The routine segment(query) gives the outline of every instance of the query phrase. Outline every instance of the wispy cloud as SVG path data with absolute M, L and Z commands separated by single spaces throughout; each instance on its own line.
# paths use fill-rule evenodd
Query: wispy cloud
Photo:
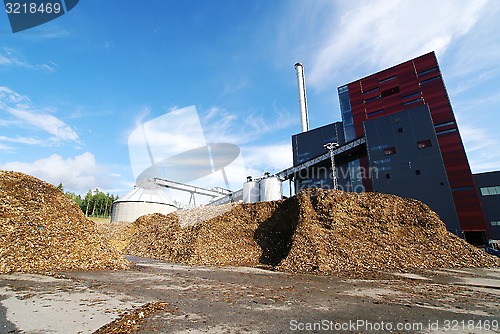
M 233 94 L 240 91 L 245 89 L 251 87 L 251 83 L 248 79 L 244 79 L 234 84 L 227 84 L 224 88 L 221 94 L 221 98 L 227 95 Z
M 214 106 L 207 111 L 203 112 L 201 119 L 204 132 L 207 139 L 212 142 L 224 142 L 242 145 L 258 140 L 267 134 L 287 128 L 297 123 L 297 117 L 293 117 L 291 112 L 277 103 L 273 103 L 272 107 L 264 113 L 259 111 L 251 110 L 244 113 L 240 111 L 236 112 L 229 111 L 223 108 Z M 242 114 L 247 115 L 242 118 Z
M 23 69 L 40 71 L 48 73 L 52 73 L 56 71 L 57 65 L 53 62 L 44 63 L 40 64 L 33 64 L 24 59 L 12 49 L 6 48 L 0 49 L 0 67 L 12 68 L 21 68 Z
M 490 136 L 488 132 L 484 129 L 466 124 L 460 125 L 460 131 L 469 160 L 470 165 L 473 172 L 482 172 L 490 170 L 500 170 L 500 151 L 491 148 L 500 147 L 500 141 L 495 138 Z
M 322 29 L 308 30 L 302 40 L 310 52 L 304 55 L 310 63 L 308 77 L 309 84 L 320 89 L 327 88 L 332 84 L 339 85 L 338 79 L 342 79 L 341 83 L 356 79 L 360 74 L 360 69 L 369 73 L 398 63 L 430 51 L 436 51 L 438 56 L 444 53 L 452 43 L 471 30 L 485 12 L 488 0 L 468 1 L 445 0 L 441 1 L 424 0 L 419 2 L 386 0 L 374 1 L 359 0 L 340 3 L 332 1 L 320 2 L 322 6 L 316 6 L 304 12 L 299 12 L 300 8 L 294 14 L 294 20 L 301 23 L 300 26 L 317 25 L 312 21 L 320 17 L 330 17 Z
M 12 137 L 0 136 L 0 142 L 4 142 L 19 143 L 31 145 L 41 145 L 44 143 L 43 142 L 39 140 L 34 138 L 24 137 Z
M 20 129 L 45 133 L 49 136 L 43 138 L 31 137 L 8 137 L 4 136 L 0 137 L 0 141 L 6 141 L 26 144 L 49 145 L 56 145 L 65 142 L 81 143 L 77 134 L 70 126 L 60 119 L 53 115 L 48 113 L 32 104 L 29 98 L 9 89 L 8 87 L 0 86 L 0 112 L 3 112 L 5 116 L 10 117 L 10 119 L 3 119 L 0 124 L 2 126 L 16 127 Z

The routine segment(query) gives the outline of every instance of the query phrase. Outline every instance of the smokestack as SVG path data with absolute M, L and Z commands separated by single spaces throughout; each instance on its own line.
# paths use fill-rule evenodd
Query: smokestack
M 298 91 L 300 108 L 301 122 L 301 128 L 302 132 L 307 132 L 309 129 L 309 125 L 307 105 L 306 94 L 305 81 L 304 68 L 302 63 L 296 63 L 294 66 L 297 74 L 298 86 Z

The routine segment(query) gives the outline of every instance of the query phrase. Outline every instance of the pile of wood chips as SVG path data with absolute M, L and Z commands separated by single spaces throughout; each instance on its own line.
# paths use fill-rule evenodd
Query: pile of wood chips
M 280 201 L 233 205 L 231 210 L 207 220 L 196 218 L 198 223 L 181 227 L 177 213 L 166 215 L 157 214 L 142 216 L 136 222 L 132 223 L 124 251 L 126 254 L 194 265 L 241 266 L 268 267 L 285 272 L 325 274 L 347 273 L 360 274 L 388 270 L 406 270 L 445 267 L 483 267 L 500 266 L 500 260 L 473 246 L 448 232 L 436 213 L 419 201 L 378 193 L 349 193 L 338 191 L 317 189 L 304 191 L 289 199 Z
M 153 303 L 148 303 L 129 312 L 124 313 L 118 318 L 102 327 L 92 334 L 122 334 L 145 333 L 153 333 L 157 332 L 153 325 L 148 323 L 151 318 L 158 314 L 167 313 L 174 313 L 177 309 L 169 304 L 161 302 L 151 302 Z
M 128 268 L 129 264 L 117 250 L 110 246 L 98 231 L 94 222 L 87 219 L 75 202 L 68 198 L 58 189 L 52 185 L 22 173 L 14 172 L 0 171 L 0 273 L 21 272 L 44 273 L 53 273 L 59 271 L 78 270 L 121 269 Z

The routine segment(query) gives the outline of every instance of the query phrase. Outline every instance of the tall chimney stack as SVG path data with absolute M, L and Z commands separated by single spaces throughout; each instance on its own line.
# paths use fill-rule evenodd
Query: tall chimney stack
M 302 132 L 307 132 L 309 129 L 309 125 L 307 105 L 305 81 L 304 68 L 302 63 L 296 63 L 294 66 L 297 74 L 298 86 L 298 91 L 300 108 L 301 122 L 301 128 Z

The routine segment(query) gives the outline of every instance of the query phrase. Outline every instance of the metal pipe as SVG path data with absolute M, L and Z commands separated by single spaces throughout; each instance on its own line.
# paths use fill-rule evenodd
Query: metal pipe
M 301 124 L 301 128 L 302 132 L 307 132 L 309 129 L 309 125 L 307 105 L 306 92 L 305 81 L 304 68 L 302 63 L 296 63 L 294 66 L 297 74 L 298 88 L 299 102 L 300 106 Z
M 331 162 L 332 170 L 333 189 L 338 191 L 338 184 L 336 170 L 334 154 L 334 150 L 336 150 L 340 145 L 337 143 L 328 143 L 324 145 L 325 149 L 329 150 Z

